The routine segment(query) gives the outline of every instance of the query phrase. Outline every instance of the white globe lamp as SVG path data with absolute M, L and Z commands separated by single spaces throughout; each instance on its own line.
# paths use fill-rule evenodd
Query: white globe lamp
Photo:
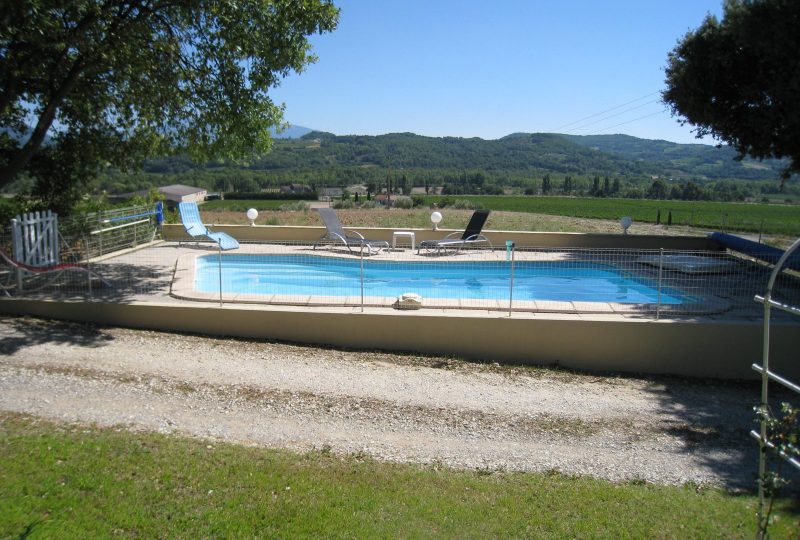
M 255 224 L 255 220 L 258 216 L 258 211 L 254 208 L 250 208 L 246 213 L 247 218 L 250 222 L 250 226 L 254 226 Z
M 433 224 L 433 229 L 434 231 L 438 230 L 438 225 L 442 220 L 442 215 L 440 212 L 436 211 L 432 213 L 430 218 Z
M 620 224 L 623 230 L 623 234 L 628 234 L 628 230 L 629 228 L 632 224 L 632 218 L 628 216 L 626 216 L 622 218 L 621 217 Z

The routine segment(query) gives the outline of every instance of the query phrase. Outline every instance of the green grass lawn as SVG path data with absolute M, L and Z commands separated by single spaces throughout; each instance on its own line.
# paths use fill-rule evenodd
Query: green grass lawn
M 648 485 L 640 482 L 618 484 L 587 478 L 577 478 L 556 474 L 533 474 L 451 470 L 443 467 L 383 464 L 356 456 L 335 456 L 325 450 L 301 454 L 214 443 L 169 436 L 54 424 L 24 416 L 0 412 L 0 538 L 49 537 L 73 538 L 126 537 L 193 538 L 197 537 L 456 538 L 514 537 L 550 538 L 754 538 L 756 499 L 750 495 L 733 496 L 716 490 Z M 782 539 L 798 532 L 798 515 L 791 511 L 788 500 L 780 502 L 772 536 Z
M 637 222 L 655 223 L 660 209 L 661 223 L 666 223 L 671 211 L 673 224 L 720 230 L 724 229 L 772 234 L 800 235 L 800 205 L 749 203 L 735 203 L 700 201 L 648 200 L 559 197 L 495 196 L 459 196 L 447 196 L 449 200 L 466 199 L 491 210 L 536 213 L 576 217 L 617 220 L 624 216 L 630 216 Z M 425 198 L 427 204 L 439 202 L 443 196 L 429 196 Z
M 203 203 L 202 208 L 203 211 L 238 211 L 245 212 L 252 207 L 258 210 L 278 210 L 283 206 L 295 203 L 298 201 L 286 200 L 214 200 Z
M 635 222 L 655 223 L 660 210 L 661 223 L 666 224 L 671 212 L 673 225 L 684 225 L 713 230 L 724 230 L 781 235 L 800 236 L 800 205 L 752 203 L 735 203 L 700 201 L 671 201 L 592 198 L 521 196 L 458 196 L 425 196 L 426 204 L 439 203 L 444 197 L 450 201 L 467 200 L 491 210 L 586 218 L 618 220 L 624 216 L 631 216 Z M 202 206 L 202 211 L 225 211 L 246 212 L 250 207 L 260 210 L 277 210 L 296 201 L 276 200 L 227 200 L 223 201 L 209 201 Z

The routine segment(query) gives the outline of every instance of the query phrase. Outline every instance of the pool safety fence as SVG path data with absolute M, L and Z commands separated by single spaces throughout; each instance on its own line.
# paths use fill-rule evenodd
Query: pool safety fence
M 100 212 L 95 212 L 61 221 L 61 234 L 70 251 L 78 251 L 84 260 L 89 260 L 147 244 L 155 240 L 159 233 L 159 227 L 163 221 L 163 206 L 160 202 L 154 205 L 144 205 L 112 209 Z
M 265 243 L 241 242 L 241 248 L 224 252 L 211 242 L 166 242 L 145 235 L 143 244 L 132 226 L 123 228 L 136 237 L 134 242 L 119 239 L 113 252 L 106 236 L 101 251 L 91 229 L 80 237 L 69 239 L 64 243 L 78 248 L 70 261 L 83 269 L 65 268 L 51 272 L 24 273 L 22 287 L 18 286 L 14 270 L 0 265 L 0 281 L 6 296 L 112 302 L 149 301 L 237 303 L 275 305 L 344 307 L 362 311 L 377 308 L 440 310 L 485 310 L 513 315 L 520 313 L 616 314 L 657 318 L 727 315 L 748 318 L 760 317 L 752 297 L 763 291 L 771 270 L 769 266 L 724 252 L 704 251 L 606 249 L 558 249 L 499 245 L 492 249 L 470 246 L 457 252 L 430 253 L 410 249 L 408 245 L 374 251 L 353 246 L 284 242 Z M 800 275 L 783 271 L 775 283 L 773 299 L 792 304 L 800 303 Z M 8 244 L 8 234 L 0 242 Z

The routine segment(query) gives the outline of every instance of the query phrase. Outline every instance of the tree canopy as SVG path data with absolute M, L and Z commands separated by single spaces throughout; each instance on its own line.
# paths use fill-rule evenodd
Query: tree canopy
M 697 30 L 688 33 L 669 55 L 666 76 L 667 89 L 663 94 L 664 101 L 671 107 L 673 115 L 681 116 L 695 127 L 697 137 L 710 135 L 733 146 L 741 156 L 748 155 L 758 159 L 787 157 L 791 161 L 782 174 L 784 180 L 793 173 L 800 172 L 800 25 L 800 3 L 796 0 L 726 0 L 722 22 L 709 15 Z
M 201 160 L 214 157 L 237 158 L 269 150 L 271 141 L 269 128 L 282 123 L 282 106 L 273 102 L 267 93 L 292 71 L 300 72 L 314 59 L 307 37 L 336 29 L 339 10 L 328 0 L 77 0 L 0 0 L 0 189 L 24 172 L 36 178 L 39 192 L 62 195 L 106 163 L 123 168 L 134 165 L 145 157 L 183 151 Z

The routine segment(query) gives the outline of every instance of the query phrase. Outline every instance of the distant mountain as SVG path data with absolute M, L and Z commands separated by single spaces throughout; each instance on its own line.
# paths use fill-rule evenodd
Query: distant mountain
M 679 176 L 689 175 L 709 178 L 772 179 L 778 178 L 781 170 L 788 164 L 785 160 L 769 160 L 759 161 L 747 158 L 740 161 L 735 161 L 736 151 L 729 146 L 718 147 L 704 144 L 680 144 L 662 140 L 642 139 L 626 135 L 592 135 L 586 136 L 562 135 L 566 140 L 587 148 L 641 162 L 648 162 L 664 168 L 665 174 Z
M 456 182 L 468 173 L 475 174 L 481 171 L 501 185 L 514 179 L 518 183 L 547 173 L 578 176 L 625 176 L 649 181 L 651 176 L 681 180 L 689 178 L 714 180 L 718 179 L 777 180 L 784 162 L 774 160 L 761 162 L 751 160 L 735 161 L 732 148 L 698 144 L 680 144 L 657 140 L 640 139 L 624 135 L 576 136 L 547 133 L 515 133 L 496 140 L 450 137 L 429 137 L 408 133 L 396 133 L 374 136 L 349 135 L 341 136 L 297 126 L 293 126 L 276 139 L 270 152 L 243 165 L 223 165 L 219 161 L 198 166 L 179 156 L 151 159 L 145 165 L 145 171 L 153 173 L 178 173 L 193 170 L 227 167 L 269 172 L 289 179 L 322 171 L 336 178 L 375 177 L 376 169 L 395 170 L 403 169 L 415 179 L 426 178 L 438 182 Z
M 429 137 L 408 133 L 396 133 L 374 136 L 351 135 L 337 136 L 330 133 L 315 131 L 305 135 L 299 140 L 276 141 L 271 152 L 252 164 L 250 168 L 277 169 L 298 169 L 336 166 L 347 167 L 386 167 L 412 169 L 481 169 L 498 171 L 537 172 L 548 171 L 572 174 L 580 174 L 589 171 L 607 174 L 635 174 L 650 171 L 650 167 L 619 156 L 599 153 L 566 140 L 555 134 L 518 134 L 498 140 L 486 140 L 478 138 Z
M 280 139 L 297 139 L 302 137 L 308 133 L 312 132 L 312 129 L 297 125 L 290 125 L 287 129 L 279 133 L 273 129 L 271 133 L 273 138 Z

